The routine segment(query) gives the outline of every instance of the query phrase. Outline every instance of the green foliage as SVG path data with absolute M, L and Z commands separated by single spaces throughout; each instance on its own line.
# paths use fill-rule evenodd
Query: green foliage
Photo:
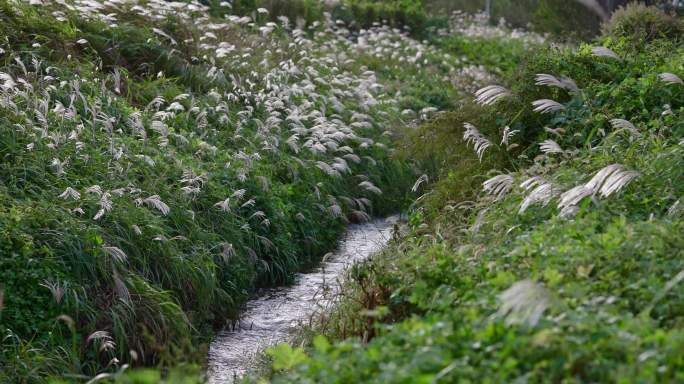
M 649 44 L 633 45 L 608 37 L 598 42 L 613 49 L 623 60 L 592 56 L 589 44 L 576 49 L 541 49 L 504 82 L 513 95 L 486 107 L 466 104 L 410 133 L 401 151 L 408 158 L 422 159 L 437 178 L 410 216 L 404 237 L 374 259 L 354 270 L 345 297 L 336 311 L 320 320 L 319 330 L 332 337 L 346 339 L 310 349 L 305 360 L 289 371 L 273 374 L 271 382 L 516 382 L 676 382 L 684 380 L 684 306 L 684 244 L 681 237 L 684 225 L 680 204 L 684 196 L 684 86 L 658 77 L 662 72 L 684 75 L 684 48 L 679 40 L 655 40 Z M 521 203 L 530 193 L 517 185 L 536 175 L 565 191 L 586 182 L 601 169 L 616 162 L 638 172 L 638 176 L 614 195 L 586 197 L 579 202 L 574 216 L 564 217 L 555 206 L 559 198 L 521 210 Z M 481 163 L 462 139 L 464 122 L 472 122 L 491 143 Z M 581 90 L 575 92 L 533 85 L 538 72 L 573 78 Z M 482 182 L 501 173 L 512 176 L 511 191 L 499 198 L 482 193 Z M 523 309 L 543 303 L 539 322 L 520 322 L 516 310 L 503 310 L 512 300 Z M 548 115 L 531 112 L 531 102 L 543 98 L 561 101 L 565 109 Z M 525 299 L 526 292 L 510 295 L 517 281 L 537 287 L 534 299 Z M 538 142 L 553 138 L 564 152 L 542 154 Z M 520 132 L 510 140 L 516 147 L 498 145 L 505 126 Z M 609 122 L 616 118 L 630 120 L 635 130 L 620 129 Z
M 470 63 L 484 66 L 493 73 L 505 77 L 518 70 L 525 59 L 531 48 L 529 44 L 523 41 L 514 39 L 509 40 L 496 38 L 474 37 L 469 37 L 457 35 L 449 35 L 434 42 L 447 51 L 457 55 Z
M 610 20 L 603 25 L 604 34 L 619 39 L 624 39 L 628 41 L 632 44 L 643 44 L 644 41 L 651 41 L 655 39 L 671 39 L 680 38 L 684 33 L 684 24 L 681 20 L 674 16 L 668 15 L 658 8 L 637 3 L 631 3 L 626 6 L 622 7 L 615 11 Z
M 307 108 L 327 118 L 355 123 L 354 140 L 339 146 L 337 157 L 350 159 L 338 178 L 323 171 L 315 162 L 332 162 L 328 155 L 286 146 L 293 133 L 283 116 L 265 139 L 262 130 L 271 113 L 248 95 L 226 97 L 244 79 L 266 88 L 264 60 L 276 63 L 312 58 L 318 61 L 332 45 L 348 56 L 333 75 L 328 67 L 310 63 L 303 67 L 326 76 L 360 77 L 372 65 L 392 95 L 402 86 L 425 89 L 405 95 L 403 105 L 414 108 L 449 104 L 451 96 L 448 90 L 434 91 L 447 65 L 442 57 L 431 51 L 423 64 L 428 73 L 401 71 L 400 60 L 352 51 L 332 34 L 319 29 L 311 47 L 289 51 L 294 39 L 281 25 L 267 37 L 258 30 L 269 21 L 258 19 L 254 27 L 237 25 L 214 33 L 250 55 L 207 58 L 200 44 L 187 42 L 202 36 L 196 26 L 170 13 L 152 25 L 142 14 L 121 9 L 115 25 L 67 11 L 61 21 L 54 17 L 59 7 L 0 2 L 4 53 L 0 62 L 4 78 L 25 84 L 25 98 L 4 88 L 0 125 L 0 333 L 2 344 L 0 382 L 45 382 L 47 377 L 65 375 L 78 379 L 115 371 L 124 364 L 169 366 L 182 361 L 200 362 L 206 357 L 206 340 L 213 330 L 237 318 L 242 305 L 257 287 L 288 283 L 295 272 L 316 263 L 333 245 L 347 222 L 368 215 L 386 215 L 409 203 L 408 187 L 416 178 L 412 169 L 391 157 L 392 138 L 404 124 L 399 109 L 384 100 L 369 107 L 360 105 L 350 90 L 334 95 L 335 106 L 325 109 L 326 98 L 311 98 Z M 381 195 L 359 188 L 359 183 L 367 180 L 382 189 Z M 318 79 L 319 92 L 332 97 L 332 86 Z M 408 39 L 395 33 L 391 36 L 410 51 Z M 308 95 L 291 96 L 294 104 L 308 102 Z M 225 211 L 216 207 L 229 196 L 231 203 Z M 423 100 L 423 95 L 432 92 L 437 96 Z M 357 89 L 357 83 L 337 85 Z

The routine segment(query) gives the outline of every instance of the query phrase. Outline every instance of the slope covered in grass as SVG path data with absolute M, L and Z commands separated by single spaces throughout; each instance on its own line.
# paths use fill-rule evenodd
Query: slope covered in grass
M 656 12 L 657 18 L 639 16 L 639 12 L 655 13 L 651 10 L 635 9 L 617 15 L 606 35 L 580 47 L 540 49 L 498 86 L 479 93 L 478 101 L 440 115 L 409 135 L 402 149 L 404 157 L 432 163 L 431 185 L 416 184 L 421 194 L 400 240 L 351 274 L 351 281 L 336 311 L 322 318 L 310 349 L 281 346 L 268 351 L 273 360 L 271 382 L 382 382 L 386 383 L 483 382 L 674 382 L 684 381 L 684 257 L 682 200 L 684 196 L 684 54 L 681 23 Z
M 156 1 L 98 2 L 77 0 L 32 2 L 0 1 L 0 315 L 1 327 L 0 382 L 40 382 L 53 375 L 79 380 L 129 364 L 169 364 L 204 360 L 203 342 L 212 329 L 237 318 L 240 307 L 256 287 L 287 282 L 294 272 L 312 264 L 331 247 L 346 223 L 399 210 L 408 200 L 407 192 L 416 176 L 406 163 L 392 158 L 394 140 L 403 127 L 455 104 L 456 90 L 445 86 L 461 65 L 455 57 L 414 40 L 398 30 L 381 26 L 353 32 L 326 18 L 303 24 L 258 10 L 236 17 L 226 5 Z

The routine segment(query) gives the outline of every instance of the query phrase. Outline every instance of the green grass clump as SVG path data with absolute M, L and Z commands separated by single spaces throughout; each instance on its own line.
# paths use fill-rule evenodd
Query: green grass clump
M 615 11 L 610 20 L 605 23 L 602 28 L 605 35 L 611 36 L 617 39 L 625 39 L 634 44 L 640 44 L 646 41 L 651 41 L 657 39 L 668 39 L 680 38 L 684 33 L 684 24 L 679 18 L 667 14 L 658 8 L 645 6 L 646 5 L 635 3 L 631 3 Z

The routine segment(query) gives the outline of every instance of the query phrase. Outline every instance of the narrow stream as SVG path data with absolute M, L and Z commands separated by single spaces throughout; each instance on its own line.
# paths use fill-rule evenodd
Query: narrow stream
M 328 307 L 339 290 L 341 279 L 349 266 L 367 258 L 373 253 L 381 249 L 390 239 L 393 225 L 400 218 L 392 217 L 361 224 L 351 225 L 341 240 L 337 250 L 315 269 L 307 273 L 298 274 L 293 285 L 265 290 L 259 297 L 248 302 L 237 329 L 224 330 L 211 343 L 209 351 L 207 376 L 211 384 L 231 383 L 256 367 L 256 359 L 259 352 L 266 348 L 289 340 L 293 330 L 298 324 L 308 321 L 317 312 Z

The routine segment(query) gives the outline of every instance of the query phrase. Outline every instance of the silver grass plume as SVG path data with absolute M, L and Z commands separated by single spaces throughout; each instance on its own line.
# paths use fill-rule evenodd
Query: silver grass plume
M 618 192 L 633 180 L 640 175 L 638 172 L 630 170 L 619 164 L 611 164 L 598 171 L 591 180 L 584 184 L 575 187 L 561 194 L 558 207 L 561 211 L 561 216 L 568 216 L 567 213 L 574 211 L 576 206 L 585 198 L 599 194 L 604 198 Z
M 675 84 L 684 85 L 684 81 L 679 77 L 676 75 L 672 73 L 665 72 L 658 75 L 659 79 L 664 82 L 670 84 Z
M 550 294 L 542 285 L 530 280 L 523 280 L 516 283 L 498 296 L 501 304 L 497 314 L 505 318 L 508 325 L 515 324 L 523 324 L 532 327 L 536 326 L 544 313 L 551 303 Z
M 514 178 L 510 175 L 498 175 L 483 182 L 483 190 L 487 193 L 496 197 L 496 201 L 500 199 L 511 190 L 513 184 Z
M 535 77 L 535 84 L 541 86 L 545 86 L 554 87 L 566 90 L 572 93 L 575 93 L 579 92 L 579 88 L 575 82 L 575 81 L 568 77 L 562 76 L 560 79 L 552 75 L 548 74 L 537 74 Z
M 548 139 L 539 144 L 540 148 L 541 151 L 546 154 L 559 153 L 561 154 L 565 152 L 564 151 L 560 146 L 559 144 L 554 141 L 555 140 Z
M 527 191 L 531 190 L 522 202 L 519 210 L 519 214 L 524 213 L 532 204 L 541 203 L 543 207 L 548 204 L 551 200 L 559 194 L 559 189 L 555 186 L 539 177 L 534 177 L 527 180 L 521 184 L 521 187 Z
M 80 199 L 81 195 L 79 192 L 70 187 L 67 187 L 58 197 L 65 200 L 69 199 L 78 200 Z
M 214 204 L 214 207 L 224 212 L 229 212 L 230 210 L 230 198 L 225 198 L 227 199 L 218 202 Z
M 425 173 L 418 178 L 411 189 L 412 192 L 417 192 L 421 184 L 428 182 L 428 177 Z
M 597 57 L 605 57 L 614 59 L 622 62 L 622 58 L 616 54 L 616 53 L 608 48 L 600 46 L 601 47 L 593 47 L 591 51 L 592 52 L 592 56 Z
M 677 217 L 680 212 L 681 214 L 683 210 L 679 200 L 676 201 L 670 206 L 667 212 L 667 216 L 670 217 Z
M 116 345 L 109 333 L 110 332 L 104 331 L 95 331 L 88 336 L 86 340 L 86 345 L 88 345 L 92 342 L 98 342 L 99 344 L 98 351 L 101 352 L 115 349 Z
M 542 99 L 531 102 L 534 108 L 534 112 L 543 113 L 541 114 L 552 113 L 566 109 L 565 106 L 553 100 L 549 99 Z
M 521 131 L 517 130 L 513 130 L 508 126 L 506 126 L 503 131 L 501 145 L 505 145 L 508 146 L 511 138 L 513 137 Z
M 599 192 L 603 198 L 607 197 L 613 194 L 618 192 L 633 180 L 639 176 L 641 176 L 639 172 L 626 169 L 622 166 L 620 166 L 606 178 L 601 187 Z
M 491 85 L 480 89 L 475 92 L 476 99 L 475 100 L 478 104 L 483 105 L 492 105 L 499 101 L 500 99 L 512 96 L 512 93 L 504 87 L 496 85 Z
M 54 281 L 44 280 L 40 285 L 48 289 L 51 293 L 56 303 L 60 304 L 65 293 L 65 287 L 58 281 Z
M 633 136 L 638 137 L 642 136 L 640 132 L 633 124 L 627 120 L 623 119 L 611 119 L 610 122 L 612 127 L 617 130 L 621 129 L 630 132 Z
M 584 185 L 579 185 L 563 193 L 560 197 L 560 201 L 557 207 L 562 211 L 566 211 L 578 205 L 580 201 L 586 197 L 591 196 L 595 193 Z
M 587 188 L 596 193 L 600 193 L 602 197 L 607 197 L 619 191 L 634 179 L 640 175 L 638 172 L 626 169 L 623 165 L 617 164 L 611 164 L 600 170 L 585 186 Z
M 113 246 L 104 246 L 103 248 L 104 252 L 118 262 L 121 263 L 125 262 L 127 260 L 127 256 L 124 251 L 117 247 Z
M 159 195 L 153 195 L 143 200 L 143 202 L 151 206 L 160 211 L 163 216 L 167 215 L 170 211 L 170 210 L 169 206 L 164 203 L 161 199 Z
M 357 185 L 365 190 L 372 193 L 377 195 L 381 195 L 382 193 L 381 189 L 379 188 L 369 181 L 364 181 L 360 183 Z
M 464 125 L 465 130 L 463 138 L 467 144 L 473 144 L 476 154 L 481 162 L 484 154 L 484 153 L 492 144 L 487 138 L 482 135 L 479 131 L 473 124 L 466 122 Z

